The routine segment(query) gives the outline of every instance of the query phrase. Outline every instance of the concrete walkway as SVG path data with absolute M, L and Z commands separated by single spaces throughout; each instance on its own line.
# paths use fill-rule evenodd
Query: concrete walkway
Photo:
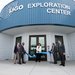
M 65 67 L 61 66 L 59 66 L 59 63 L 55 65 L 55 64 L 48 62 L 39 62 L 41 63 L 37 62 L 37 63 L 34 61 L 29 61 L 25 64 L 20 64 L 22 65 L 17 64 L 13 64 L 13 62 L 11 61 L 0 61 L 0 75 L 75 75 L 75 61 L 68 61 L 66 62 L 66 66 Z

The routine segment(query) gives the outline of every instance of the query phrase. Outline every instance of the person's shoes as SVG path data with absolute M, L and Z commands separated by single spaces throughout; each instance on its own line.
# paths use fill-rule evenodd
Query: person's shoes
M 22 63 L 17 63 L 20 64 Z
M 16 64 L 15 62 L 14 64 Z
M 62 64 L 59 65 L 62 66 Z
M 60 64 L 60 66 L 66 66 L 64 64 Z
M 35 62 L 37 62 L 36 60 Z
M 61 66 L 66 66 L 64 64 Z
M 55 61 L 54 64 L 57 64 Z
M 26 64 L 26 62 L 21 62 L 24 64 Z

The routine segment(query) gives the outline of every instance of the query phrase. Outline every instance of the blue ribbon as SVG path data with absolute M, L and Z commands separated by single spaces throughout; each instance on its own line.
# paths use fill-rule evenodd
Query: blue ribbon
M 36 55 L 30 55 L 30 54 L 26 52 L 27 55 L 31 58 L 36 58 Z M 53 52 L 49 51 L 47 52 L 39 52 L 39 54 L 46 54 L 50 53 L 51 54 Z
M 33 55 L 33 56 L 26 52 L 27 55 L 31 58 L 36 58 L 36 55 Z

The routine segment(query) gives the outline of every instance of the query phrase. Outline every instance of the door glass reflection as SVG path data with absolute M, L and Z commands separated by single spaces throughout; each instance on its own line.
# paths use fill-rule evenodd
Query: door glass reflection
M 34 55 L 36 50 L 36 37 L 31 37 L 31 45 L 30 49 L 31 47 L 30 51 L 31 49 L 30 54 L 33 55 Z
M 44 39 L 46 38 L 43 37 L 39 37 L 39 43 L 41 44 L 42 50 L 43 51 L 45 51 L 45 43 Z

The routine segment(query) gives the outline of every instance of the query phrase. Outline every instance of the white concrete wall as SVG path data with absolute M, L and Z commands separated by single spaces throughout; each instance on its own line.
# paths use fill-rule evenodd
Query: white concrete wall
M 66 51 L 66 59 L 69 60 L 75 60 L 75 33 L 69 34 L 54 33 L 48 32 L 43 32 L 39 33 L 41 32 L 37 32 L 35 33 L 25 33 L 14 36 L 15 37 L 12 36 L 0 33 L 0 60 L 9 59 L 13 58 L 14 54 L 13 52 L 14 50 L 15 41 L 16 37 L 21 36 L 22 36 L 22 42 L 25 42 L 25 48 L 28 53 L 29 51 L 29 35 L 46 35 L 46 40 L 47 44 L 46 42 L 47 46 L 49 45 L 51 50 L 52 43 L 55 42 L 55 37 L 53 36 L 58 35 L 63 36 L 64 43 Z M 48 53 L 47 57 L 47 61 L 50 61 L 50 57 Z M 27 62 L 28 60 L 28 56 L 26 54 L 25 58 Z
M 51 39 L 50 42 L 50 49 L 52 45 L 52 43 L 55 43 L 55 35 L 63 36 L 64 46 L 65 44 L 65 50 L 66 60 L 70 60 L 69 54 L 69 50 L 68 47 L 69 49 L 68 42 L 67 35 L 66 34 L 58 33 L 50 33 L 50 35 L 47 35 L 50 37 L 47 37 L 47 40 Z M 50 61 L 49 58 L 50 60 L 49 55 L 47 60 Z M 50 41 L 46 42 L 49 43 L 49 42 Z
M 9 59 L 11 59 L 12 49 L 13 41 L 13 37 L 5 34 L 0 33 L 0 60 Z
M 55 35 L 59 35 L 63 36 L 64 43 L 66 51 L 66 59 L 69 60 L 70 60 L 69 53 L 68 44 L 67 35 L 65 34 L 57 33 L 43 32 L 39 33 L 41 32 L 37 32 L 35 33 L 25 33 L 14 36 L 14 43 L 13 47 L 14 49 L 15 41 L 16 37 L 22 36 L 22 42 L 25 42 L 25 48 L 28 53 L 29 51 L 29 35 L 46 35 L 46 40 L 47 44 L 46 42 L 47 46 L 49 45 L 51 50 L 52 43 L 55 42 Z M 50 59 L 50 55 L 48 53 L 47 57 L 47 61 L 52 61 Z M 28 61 L 28 56 L 26 55 L 25 59 L 26 57 L 26 61 Z M 13 55 L 13 54 L 12 53 L 12 55 Z
M 75 33 L 70 33 L 72 34 L 68 34 L 68 44 L 69 48 L 70 60 L 75 60 Z
M 26 43 L 25 44 L 25 46 L 24 47 L 27 53 L 29 52 L 29 37 L 27 33 L 23 33 L 25 34 L 21 34 L 14 36 L 14 41 L 12 54 L 12 59 L 14 55 L 13 51 L 14 53 L 14 49 L 16 38 L 17 37 L 22 36 L 22 42 Z M 28 61 L 28 57 L 29 56 L 25 55 L 25 61 Z

